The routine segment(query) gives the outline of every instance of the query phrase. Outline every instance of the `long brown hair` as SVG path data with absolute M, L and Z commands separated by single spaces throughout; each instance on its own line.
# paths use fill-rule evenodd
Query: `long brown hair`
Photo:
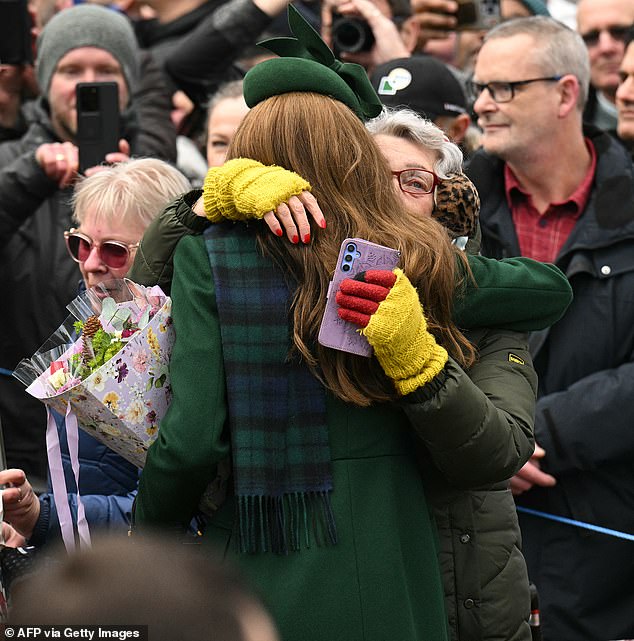
M 457 281 L 457 260 L 463 260 L 450 243 L 445 229 L 431 218 L 417 217 L 405 210 L 396 196 L 388 164 L 359 119 L 343 103 L 319 94 L 298 92 L 271 97 L 253 108 L 246 116 L 233 139 L 228 156 L 253 158 L 267 165 L 274 164 L 296 172 L 308 180 L 327 220 L 327 230 L 312 229 L 310 246 L 298 246 L 282 241 L 265 230 L 259 232 L 260 245 L 298 284 L 292 300 L 293 340 L 297 350 L 329 389 L 342 400 L 363 406 L 396 398 L 394 387 L 374 360 L 323 347 L 317 343 L 318 330 L 324 310 L 329 282 L 333 274 L 341 243 L 347 237 L 358 237 L 401 250 L 401 266 L 419 292 L 430 331 L 460 364 L 467 366 L 473 362 L 475 350 L 451 321 L 452 303 Z

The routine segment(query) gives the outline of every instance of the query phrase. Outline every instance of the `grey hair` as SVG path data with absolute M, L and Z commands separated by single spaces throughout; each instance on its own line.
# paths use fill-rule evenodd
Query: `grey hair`
M 72 200 L 75 221 L 81 224 L 89 211 L 101 220 L 119 220 L 125 225 L 139 225 L 146 227 L 175 198 L 191 189 L 190 183 L 182 173 L 166 162 L 153 158 L 141 158 L 118 163 L 82 180 L 76 185 Z
M 208 121 L 215 107 L 222 101 L 226 99 L 235 99 L 243 96 L 243 79 L 238 79 L 221 84 L 217 90 L 209 99 L 207 106 L 207 121 Z
M 535 40 L 536 46 L 525 52 L 526 56 L 532 57 L 545 76 L 562 76 L 568 74 L 574 75 L 578 80 L 580 89 L 577 104 L 578 111 L 583 111 L 588 95 L 590 80 L 590 62 L 587 48 L 580 34 L 553 18 L 539 15 L 535 16 L 518 18 L 501 23 L 486 33 L 483 43 L 496 39 L 507 38 L 522 34 L 528 35 Z
M 372 136 L 385 135 L 401 138 L 422 146 L 429 150 L 437 152 L 438 158 L 433 168 L 439 178 L 446 179 L 451 175 L 462 172 L 463 154 L 457 145 L 449 141 L 446 135 L 438 126 L 409 109 L 393 109 L 385 107 L 380 115 L 366 123 L 366 127 Z

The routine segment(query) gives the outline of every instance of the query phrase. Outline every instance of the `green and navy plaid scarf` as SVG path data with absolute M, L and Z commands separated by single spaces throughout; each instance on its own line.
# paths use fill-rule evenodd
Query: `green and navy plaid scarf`
M 205 240 L 214 279 L 226 376 L 233 461 L 234 484 L 238 507 L 240 551 L 288 553 L 310 545 L 310 529 L 319 543 L 336 544 L 336 532 L 330 499 L 333 486 L 330 464 L 330 454 L 326 417 L 325 390 L 299 358 L 289 359 L 290 346 L 289 315 L 290 293 L 282 271 L 271 260 L 258 253 L 254 232 L 246 226 L 225 223 L 210 226 L 205 233 Z

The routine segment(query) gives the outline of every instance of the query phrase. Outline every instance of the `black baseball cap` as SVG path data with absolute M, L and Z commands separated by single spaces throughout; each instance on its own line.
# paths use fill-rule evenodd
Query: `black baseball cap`
M 448 66 L 433 56 L 419 55 L 406 58 L 395 59 L 376 67 L 371 76 L 371 81 L 383 104 L 392 107 L 406 107 L 431 120 L 441 116 L 456 116 L 467 112 L 467 100 L 461 83 Z

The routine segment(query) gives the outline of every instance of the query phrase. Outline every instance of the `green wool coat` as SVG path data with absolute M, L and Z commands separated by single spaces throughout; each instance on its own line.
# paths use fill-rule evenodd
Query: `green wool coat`
M 258 590 L 277 623 L 284 641 L 345 639 L 349 641 L 435 641 L 449 638 L 434 525 L 427 502 L 419 466 L 423 451 L 440 470 L 452 470 L 461 485 L 478 484 L 507 479 L 532 453 L 532 418 L 535 380 L 531 364 L 519 338 L 517 348 L 489 349 L 472 371 L 489 380 L 497 378 L 513 390 L 513 401 L 498 408 L 451 359 L 448 363 L 445 382 L 408 396 L 401 404 L 361 409 L 327 398 L 327 415 L 334 482 L 332 498 L 339 541 L 333 548 L 317 545 L 283 557 L 272 554 L 238 555 L 235 549 L 233 501 L 227 500 L 206 528 L 205 538 L 241 566 Z M 185 237 L 177 247 L 172 291 L 176 342 L 170 364 L 174 397 L 155 444 L 150 449 L 140 483 L 135 516 L 137 527 L 186 525 L 195 512 L 203 490 L 214 477 L 217 463 L 230 453 L 221 340 L 212 274 L 202 236 Z M 510 351 L 521 358 L 509 359 Z

